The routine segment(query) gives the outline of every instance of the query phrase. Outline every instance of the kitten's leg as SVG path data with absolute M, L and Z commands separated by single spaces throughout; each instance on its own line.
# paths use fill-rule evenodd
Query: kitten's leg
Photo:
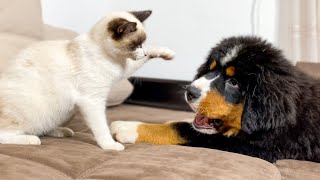
M 98 101 L 86 99 L 87 100 L 81 100 L 78 105 L 79 105 L 80 110 L 89 127 L 92 131 L 99 146 L 103 149 L 108 150 L 106 149 L 119 150 L 124 150 L 124 146 L 113 139 L 107 124 L 107 120 L 105 112 L 105 103 L 100 102 Z
M 14 144 L 31 145 L 40 145 L 41 143 L 40 138 L 34 135 L 29 135 L 19 134 L 18 131 L 2 129 L 0 129 L 0 144 Z
M 48 134 L 47 135 L 47 136 L 56 137 L 71 137 L 75 134 L 74 133 L 70 128 L 64 127 L 58 127 L 58 128 L 52 131 Z

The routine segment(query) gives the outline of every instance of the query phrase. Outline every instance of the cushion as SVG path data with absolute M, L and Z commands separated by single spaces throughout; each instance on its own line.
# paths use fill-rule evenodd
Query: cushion
M 276 164 L 280 171 L 283 180 L 319 180 L 320 178 L 320 163 L 308 162 L 308 161 L 288 160 L 280 160 L 276 162 Z
M 70 30 L 62 29 L 64 28 L 52 27 L 54 26 L 44 24 L 43 27 L 43 40 L 52 40 L 67 39 L 71 39 L 75 38 L 78 34 L 77 33 Z
M 41 9 L 41 5 L 39 0 L 0 0 L 0 32 L 9 32 L 32 37 L 37 38 L 42 38 L 42 22 Z
M 320 67 L 320 63 L 312 63 L 302 62 L 298 62 L 297 65 L 297 67 L 307 74 L 316 78 L 320 78 L 320 70 L 319 72 Z
M 52 138 L 46 137 L 42 138 L 42 145 L 38 146 L 8 145 L 0 145 L 0 166 L 2 179 L 107 179 L 193 179 L 255 179 L 264 180 L 281 179 L 279 171 L 274 165 L 263 160 L 242 155 L 210 149 L 186 147 L 180 146 L 139 144 L 135 145 L 127 145 L 125 151 L 104 151 L 97 146 L 91 134 L 83 133 L 75 133 L 75 136 L 71 138 Z

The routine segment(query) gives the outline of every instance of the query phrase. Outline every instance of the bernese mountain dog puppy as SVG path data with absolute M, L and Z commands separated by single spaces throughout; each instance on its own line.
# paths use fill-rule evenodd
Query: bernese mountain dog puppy
M 112 133 L 117 140 L 124 143 L 176 144 L 190 146 L 211 148 L 233 152 L 261 158 L 271 162 L 281 159 L 293 159 L 320 162 L 320 81 L 310 77 L 303 73 L 295 67 L 283 56 L 281 51 L 259 37 L 245 37 L 233 37 L 222 40 L 218 45 L 211 50 L 204 64 L 200 66 L 194 81 L 186 89 L 186 100 L 197 114 L 192 122 L 173 122 L 162 124 L 147 124 L 139 122 L 131 122 L 117 121 L 111 124 Z

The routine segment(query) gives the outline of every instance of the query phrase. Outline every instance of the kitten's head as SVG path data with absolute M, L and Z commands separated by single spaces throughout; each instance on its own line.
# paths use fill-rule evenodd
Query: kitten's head
M 146 34 L 142 23 L 151 15 L 152 11 L 147 10 L 145 11 L 119 12 L 115 12 L 99 21 L 92 29 L 90 33 L 93 40 L 99 43 L 105 49 L 107 53 L 118 56 L 126 56 L 131 57 L 137 48 L 141 48 L 142 45 L 146 39 Z

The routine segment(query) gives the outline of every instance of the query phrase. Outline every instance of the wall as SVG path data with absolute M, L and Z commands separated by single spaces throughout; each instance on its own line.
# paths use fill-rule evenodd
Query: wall
M 198 66 L 203 62 L 208 50 L 224 37 L 235 35 L 240 35 L 257 34 L 262 36 L 275 43 L 275 25 L 275 0 L 196 0 L 183 1 L 177 0 L 109 0 L 42 0 L 43 12 L 44 21 L 49 24 L 72 29 L 80 33 L 86 32 L 97 20 L 111 11 L 116 10 L 140 10 L 149 9 L 153 10 L 153 15 L 145 22 L 148 33 L 148 45 L 158 45 L 167 46 L 176 51 L 176 57 L 173 61 L 167 62 L 158 59 L 150 62 L 137 72 L 136 71 L 135 76 L 166 79 L 187 80 L 192 80 Z

